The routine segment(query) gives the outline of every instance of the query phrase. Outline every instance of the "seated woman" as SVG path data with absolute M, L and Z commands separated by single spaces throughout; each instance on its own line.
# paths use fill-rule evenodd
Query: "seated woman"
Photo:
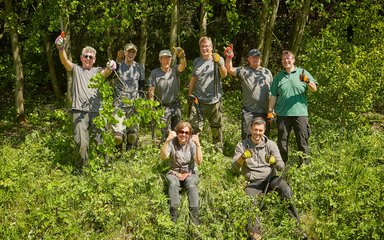
M 169 158 L 171 170 L 166 174 L 169 184 L 168 192 L 170 200 L 170 212 L 172 221 L 176 222 L 178 215 L 178 208 L 180 204 L 180 198 L 179 191 L 182 183 L 188 191 L 189 206 L 191 219 L 194 224 L 200 224 L 199 216 L 198 195 L 197 187 L 198 177 L 196 172 L 197 166 L 195 165 L 200 165 L 202 161 L 202 154 L 198 135 L 191 135 L 192 131 L 192 125 L 188 122 L 179 122 L 175 128 L 175 131 L 170 131 L 166 140 L 161 148 L 160 157 L 161 161 Z

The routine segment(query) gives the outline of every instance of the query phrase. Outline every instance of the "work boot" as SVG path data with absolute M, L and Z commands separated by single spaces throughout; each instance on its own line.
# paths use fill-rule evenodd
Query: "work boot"
M 254 222 L 253 220 L 248 222 L 247 229 L 248 235 L 247 240 L 261 240 L 262 238 L 260 228 L 260 222 L 258 216 Z
M 197 207 L 190 207 L 190 216 L 192 223 L 196 224 L 194 225 L 198 225 L 200 224 L 199 213 L 199 208 Z
M 252 232 L 251 231 L 250 236 L 248 236 L 247 240 L 261 240 L 262 238 L 261 234 L 258 232 Z
M 178 209 L 175 207 L 171 207 L 170 210 L 171 220 L 174 222 L 176 222 L 178 218 L 179 214 L 178 213 Z

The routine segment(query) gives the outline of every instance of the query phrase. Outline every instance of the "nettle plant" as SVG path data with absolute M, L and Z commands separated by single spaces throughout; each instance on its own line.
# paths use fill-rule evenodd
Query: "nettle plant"
M 100 73 L 94 76 L 91 80 L 90 87 L 99 89 L 102 101 L 102 108 L 100 111 L 100 115 L 94 119 L 95 126 L 102 130 L 102 135 L 103 143 L 97 147 L 98 151 L 108 157 L 113 157 L 116 152 L 113 133 L 112 125 L 118 122 L 114 116 L 117 115 L 121 117 L 125 114 L 122 110 L 116 107 L 114 103 L 114 90 L 112 84 Z M 141 98 L 130 100 L 126 98 L 122 100 L 125 104 L 134 108 L 135 114 L 124 120 L 123 124 L 128 128 L 129 128 L 137 124 L 140 125 L 145 125 L 152 124 L 157 128 L 161 128 L 165 126 L 161 121 L 161 117 L 164 113 L 164 108 L 160 107 L 160 103 L 156 101 Z

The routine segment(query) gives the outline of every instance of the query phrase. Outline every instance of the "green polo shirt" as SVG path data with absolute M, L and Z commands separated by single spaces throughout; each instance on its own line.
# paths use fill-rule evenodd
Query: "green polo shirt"
M 308 104 L 307 97 L 308 85 L 305 83 L 300 81 L 299 77 L 303 70 L 302 68 L 296 67 L 294 71 L 288 73 L 284 70 L 279 72 L 275 77 L 272 83 L 270 90 L 271 95 L 277 97 L 277 101 L 275 107 L 275 113 L 279 116 L 308 116 Z M 310 81 L 317 83 L 313 76 L 305 70 L 305 75 L 309 77 Z

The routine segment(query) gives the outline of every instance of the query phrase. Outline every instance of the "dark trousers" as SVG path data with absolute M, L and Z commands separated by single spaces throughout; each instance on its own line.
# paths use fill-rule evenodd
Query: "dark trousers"
M 242 111 L 242 120 L 241 124 L 242 126 L 241 136 L 243 141 L 245 139 L 251 134 L 249 130 L 250 124 L 252 119 L 256 117 L 261 117 L 265 120 L 266 124 L 266 127 L 264 135 L 265 135 L 268 137 L 269 137 L 270 129 L 270 124 L 266 119 L 266 117 L 267 113 L 257 113 L 247 110 L 249 109 L 243 108 Z
M 277 116 L 278 136 L 278 140 L 277 142 L 283 161 L 286 162 L 288 161 L 288 150 L 289 136 L 292 128 L 295 134 L 298 150 L 304 153 L 304 156 L 299 158 L 307 164 L 309 163 L 309 159 L 305 156 L 309 155 L 309 147 L 310 127 L 308 121 L 308 116 Z
M 222 126 L 223 115 L 222 104 L 220 100 L 219 102 L 212 104 L 205 104 L 200 102 L 198 105 L 192 104 L 191 108 L 191 112 L 189 120 L 192 125 L 194 133 L 200 133 L 203 129 L 204 123 L 204 119 L 207 119 L 210 125 L 212 135 L 213 139 L 213 144 L 215 145 L 215 149 L 222 152 L 223 147 Z
M 290 216 L 296 219 L 297 223 L 301 222 L 299 216 L 297 209 L 293 203 L 292 196 L 292 191 L 290 187 L 287 182 L 283 179 L 279 182 L 279 176 L 271 176 L 269 185 L 268 189 L 264 189 L 268 186 L 268 178 L 248 184 L 245 188 L 245 194 L 255 199 L 253 203 L 259 207 L 258 198 L 264 191 L 269 192 L 273 190 L 277 191 L 283 200 L 287 200 L 290 201 L 290 206 L 289 204 L 288 212 Z M 260 233 L 260 220 L 258 214 L 255 220 L 252 219 L 248 221 L 247 230 L 249 233 L 254 232 Z
M 168 135 L 168 131 L 170 130 L 174 131 L 176 126 L 179 122 L 181 119 L 181 110 L 179 102 L 174 102 L 169 104 L 163 105 L 165 108 L 164 116 L 161 118 L 165 125 L 165 128 L 162 129 L 162 141 L 160 142 L 164 142 Z
M 102 140 L 101 139 L 101 130 L 97 128 L 93 122 L 93 119 L 99 115 L 98 113 L 87 112 L 75 110 L 73 110 L 73 117 L 74 135 L 74 139 L 76 144 L 75 155 L 75 164 L 76 168 L 80 169 L 88 164 L 88 156 L 89 148 L 90 140 L 89 142 L 90 135 L 94 137 L 96 144 L 101 144 Z

